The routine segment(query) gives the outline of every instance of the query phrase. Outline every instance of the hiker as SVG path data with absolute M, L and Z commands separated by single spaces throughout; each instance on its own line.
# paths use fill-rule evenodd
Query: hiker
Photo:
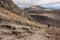
M 32 17 L 28 16 L 28 19 L 31 20 L 31 18 Z
M 48 26 L 49 28 L 51 25 L 51 23 L 49 23 Z

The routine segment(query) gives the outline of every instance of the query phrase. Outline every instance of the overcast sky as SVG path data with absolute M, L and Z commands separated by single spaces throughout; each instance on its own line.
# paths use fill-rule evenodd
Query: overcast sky
M 56 8 L 60 7 L 60 0 L 13 0 L 15 4 L 19 6 L 20 7 L 28 7 L 32 5 L 40 5 L 45 7 L 49 7 Z

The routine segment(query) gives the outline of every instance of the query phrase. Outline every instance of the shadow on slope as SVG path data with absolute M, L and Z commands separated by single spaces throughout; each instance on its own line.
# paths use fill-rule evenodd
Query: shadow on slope
M 37 15 L 31 15 L 32 18 L 39 23 L 45 24 L 48 25 L 48 23 L 51 23 L 52 27 L 53 26 L 59 27 L 60 25 L 60 21 L 56 20 L 57 19 L 50 18 L 46 16 L 43 16 L 39 15 L 41 16 Z

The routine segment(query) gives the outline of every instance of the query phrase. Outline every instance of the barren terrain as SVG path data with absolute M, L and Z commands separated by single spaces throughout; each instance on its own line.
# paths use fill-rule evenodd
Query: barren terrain
M 27 15 L 25 15 L 26 17 L 23 17 L 22 13 L 24 13 L 24 11 L 15 5 L 12 0 L 0 0 L 0 40 L 60 40 L 60 28 L 59 28 L 60 21 L 57 20 L 50 17 L 53 17 L 53 15 L 50 16 L 50 15 L 47 15 L 48 17 L 46 17 L 46 14 L 44 14 L 43 16 L 41 15 L 41 16 L 35 16 L 34 15 L 30 17 L 34 20 L 28 20 L 28 19 L 26 19 L 26 17 L 28 18 L 29 16 L 27 17 Z M 47 24 L 49 21 L 48 20 L 53 20 L 51 21 L 54 24 L 54 26 L 52 26 L 50 28 L 48 28 Z M 4 5 L 5 3 L 6 5 Z M 44 23 L 43 21 L 45 21 Z M 15 9 L 15 8 L 17 8 Z M 49 19 L 47 20 L 47 19 Z M 58 24 L 56 25 L 56 24 Z M 14 5 L 14 6 L 13 5 Z M 11 9 L 12 8 L 12 9 Z M 41 18 L 42 17 L 42 18 Z M 40 20 L 40 21 L 39 20 Z M 58 25 L 58 26 L 57 26 Z

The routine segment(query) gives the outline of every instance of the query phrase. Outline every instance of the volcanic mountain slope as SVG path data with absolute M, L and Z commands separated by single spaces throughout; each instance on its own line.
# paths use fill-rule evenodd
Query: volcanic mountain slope
M 14 5 L 13 3 L 12 0 L 0 0 L 0 40 L 60 40 L 60 32 L 59 32 L 60 31 L 59 28 L 51 27 L 51 28 L 47 28 L 47 26 L 43 24 L 36 23 L 27 19 L 20 15 L 19 16 L 17 12 L 19 12 L 19 14 L 21 14 L 21 11 L 20 12 L 16 10 L 14 10 L 15 9 L 14 6 L 12 6 L 13 7 L 11 10 L 10 6 L 9 6 L 9 8 L 8 7 L 4 5 L 4 2 L 6 3 L 6 5 L 12 5 L 13 4 Z M 20 8 L 19 10 L 21 10 Z M 15 11 L 17 11 L 16 13 Z M 11 4 L 12 1 L 12 4 Z M 18 9 L 18 6 L 17 9 Z M 7 2 L 8 1 L 8 3 Z M 10 3 L 10 4 L 9 3 Z M 12 10 L 13 9 L 13 10 Z M 14 10 L 14 11 L 13 10 Z M 57 36 L 56 36 L 57 35 Z
M 53 10 L 45 8 L 45 9 L 42 7 L 38 7 L 32 8 L 33 7 L 29 8 L 30 9 L 26 10 L 26 14 L 32 17 L 29 18 L 33 20 L 32 21 L 36 20 L 34 21 L 44 24 L 48 24 L 50 21 L 51 24 L 59 27 L 60 25 L 60 13 L 59 9 L 55 10 Z M 44 20 L 45 20 L 45 21 L 44 22 Z
M 33 21 L 35 20 L 35 22 L 37 22 L 48 25 L 48 23 L 52 23 L 51 24 L 59 27 L 60 25 L 60 14 L 59 9 L 57 10 L 53 10 L 41 7 L 37 7 L 39 6 L 35 7 L 33 5 L 33 9 L 31 6 L 27 11 L 26 9 L 26 14 L 30 16 L 29 18 Z
M 41 16 L 39 15 L 45 16 L 58 20 L 60 20 L 60 10 L 59 9 L 55 10 L 53 10 L 46 8 L 38 6 L 36 7 L 33 6 L 33 8 L 31 7 L 25 10 L 25 14 L 30 15 L 36 15 Z
M 37 15 L 31 15 L 32 21 L 34 21 L 34 20 L 39 23 L 47 25 L 48 25 L 50 22 L 51 26 L 59 27 L 60 29 L 60 21 L 47 16 Z

